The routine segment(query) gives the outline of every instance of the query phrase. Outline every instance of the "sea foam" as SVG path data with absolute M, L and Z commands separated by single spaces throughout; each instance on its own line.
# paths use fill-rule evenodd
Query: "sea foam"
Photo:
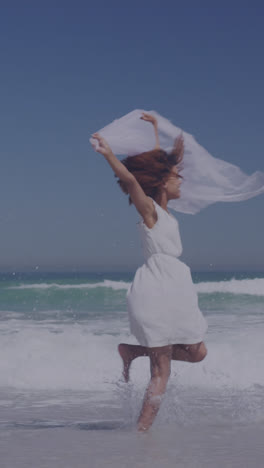
M 211 282 L 213 281 L 196 283 L 195 287 L 198 293 L 208 294 L 215 293 L 226 293 L 242 295 L 246 294 L 251 295 L 264 296 L 264 278 L 257 278 L 253 279 L 232 279 L 227 281 Z M 105 279 L 104 281 L 95 283 L 71 284 L 45 283 L 23 284 L 16 286 L 11 286 L 7 289 L 56 289 L 60 290 L 64 289 L 84 289 L 107 288 L 115 290 L 128 290 L 131 283 L 122 281 L 114 281 Z
M 220 292 L 218 293 L 227 293 L 243 295 L 245 294 L 250 295 L 264 296 L 264 278 L 256 278 L 254 279 L 246 279 L 240 280 L 232 279 L 228 281 L 210 282 L 202 282 L 195 285 L 198 293 L 203 293 L 208 294 Z
M 27 284 L 23 284 L 16 286 L 11 286 L 6 289 L 94 289 L 99 287 L 104 288 L 110 288 L 114 290 L 127 290 L 131 284 L 123 281 L 119 281 L 105 280 L 104 281 L 96 283 L 71 284 L 46 283 Z
M 40 390 L 44 389 L 55 390 L 79 390 L 104 391 L 113 389 L 121 376 L 121 360 L 117 351 L 118 342 L 135 342 L 128 332 L 128 327 L 115 325 L 116 334 L 109 334 L 105 328 L 104 334 L 98 334 L 95 324 L 54 324 L 46 322 L 39 324 L 27 321 L 13 320 L 1 326 L 0 355 L 0 388 L 8 387 Z M 264 324 L 259 323 L 258 328 L 245 325 L 231 329 L 226 332 L 219 333 L 219 327 L 214 327 L 214 316 L 209 322 L 209 329 L 214 330 L 205 338 L 208 349 L 208 355 L 205 360 L 200 363 L 193 364 L 181 362 L 173 362 L 173 369 L 177 374 L 177 378 L 184 388 L 199 388 L 217 392 L 221 389 L 238 389 L 251 388 L 257 385 L 264 386 L 263 358 L 263 342 Z M 149 361 L 146 357 L 135 360 L 132 370 L 132 378 L 142 390 L 149 380 Z

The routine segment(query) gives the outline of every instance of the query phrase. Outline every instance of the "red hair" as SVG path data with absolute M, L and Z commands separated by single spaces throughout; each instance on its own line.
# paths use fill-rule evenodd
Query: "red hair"
M 173 166 L 180 164 L 183 158 L 183 154 L 174 148 L 170 154 L 161 149 L 156 149 L 123 159 L 122 162 L 125 166 L 134 176 L 142 188 L 146 195 L 154 199 L 157 199 L 162 186 L 167 180 L 170 175 Z M 129 194 L 125 183 L 119 179 L 118 183 L 125 194 Z M 130 196 L 129 198 L 129 204 L 133 204 Z

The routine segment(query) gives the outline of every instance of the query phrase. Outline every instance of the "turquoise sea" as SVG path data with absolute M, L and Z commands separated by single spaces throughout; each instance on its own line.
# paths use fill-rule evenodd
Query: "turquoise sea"
M 149 434 L 140 435 L 135 432 L 135 424 L 149 376 L 148 358 L 140 358 L 133 363 L 130 382 L 127 386 L 121 379 L 121 362 L 116 349 L 119 341 L 136 342 L 129 332 L 126 308 L 126 293 L 134 273 L 62 273 L 38 273 L 31 274 L 0 274 L 0 440 L 1 468 L 50 467 L 103 467 L 107 461 L 107 467 L 211 467 L 263 467 L 264 405 L 264 273 L 244 272 L 193 272 L 193 278 L 198 295 L 200 307 L 207 319 L 209 327 L 206 342 L 208 349 L 208 357 L 199 364 L 173 362 L 168 391 L 157 419 Z

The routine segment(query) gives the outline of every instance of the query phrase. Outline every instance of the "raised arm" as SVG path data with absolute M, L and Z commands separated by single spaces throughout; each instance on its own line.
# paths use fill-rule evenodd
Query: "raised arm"
M 149 228 L 153 227 L 157 219 L 156 211 L 153 203 L 149 197 L 147 197 L 145 193 L 139 184 L 134 176 L 118 159 L 113 153 L 109 145 L 100 134 L 96 133 L 92 135 L 92 138 L 96 139 L 98 143 L 97 147 L 93 146 L 96 151 L 103 155 L 106 160 L 113 170 L 117 177 L 125 183 L 130 196 L 137 210 L 143 218 L 145 223 Z

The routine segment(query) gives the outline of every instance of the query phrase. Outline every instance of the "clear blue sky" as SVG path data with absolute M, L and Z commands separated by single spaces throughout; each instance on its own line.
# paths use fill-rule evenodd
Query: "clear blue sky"
M 222 2 L 214 7 L 213 2 L 135 1 L 131 2 L 117 1 L 86 2 L 78 1 L 10 2 L 10 6 L 1 6 L 0 18 L 1 58 L 0 114 L 1 124 L 0 154 L 1 158 L 0 185 L 1 212 L 0 271 L 47 270 L 134 270 L 142 261 L 136 225 L 138 216 L 118 187 L 110 169 L 101 156 L 93 152 L 89 144 L 89 135 L 116 118 L 136 108 L 155 109 L 191 134 L 214 155 L 240 166 L 245 172 L 264 171 L 263 130 L 264 93 L 263 28 L 264 5 L 259 2 Z M 213 205 L 195 216 L 178 215 L 184 248 L 183 259 L 195 270 L 225 269 L 264 270 L 264 195 L 245 202 Z

